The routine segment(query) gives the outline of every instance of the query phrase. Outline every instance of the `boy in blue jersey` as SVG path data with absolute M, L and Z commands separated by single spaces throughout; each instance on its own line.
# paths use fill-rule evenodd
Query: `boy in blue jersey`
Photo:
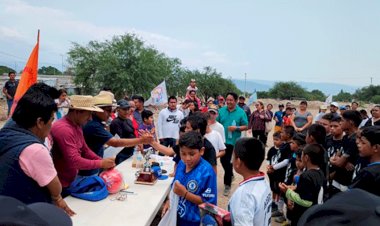
M 272 195 L 268 181 L 265 180 L 265 174 L 259 171 L 261 165 L 264 159 L 265 153 L 265 148 L 262 142 L 254 138 L 241 138 L 236 143 L 233 155 L 233 167 L 237 173 L 243 176 L 244 180 L 241 182 L 229 201 L 228 208 L 231 214 L 231 224 L 237 226 L 243 225 L 266 226 L 271 225 L 271 217 Z
M 186 226 L 200 226 L 200 212 L 198 206 L 200 204 L 206 202 L 216 205 L 217 197 L 217 192 L 216 175 L 211 165 L 205 160 L 202 157 L 204 150 L 202 136 L 199 132 L 193 131 L 189 131 L 182 135 L 179 140 L 181 161 L 179 162 L 177 167 L 173 185 L 173 192 L 179 196 L 177 215 L 177 225 Z M 163 213 L 166 212 L 169 207 L 169 200 L 164 204 Z

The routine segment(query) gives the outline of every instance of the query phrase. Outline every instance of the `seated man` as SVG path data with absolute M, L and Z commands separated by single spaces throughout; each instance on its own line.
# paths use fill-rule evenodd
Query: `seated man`
M 75 179 L 80 169 L 81 170 L 88 170 L 102 168 L 108 169 L 115 166 L 115 162 L 114 158 L 109 158 L 103 159 L 94 153 L 87 145 L 84 139 L 82 128 L 82 126 L 92 119 L 92 112 L 102 112 L 104 111 L 94 105 L 94 97 L 90 96 L 85 96 L 75 95 L 70 97 L 71 103 L 68 114 L 60 120 L 53 124 L 51 131 L 51 135 L 53 140 L 53 147 L 52 152 L 54 164 L 63 188 L 62 195 L 64 197 L 70 194 L 70 185 Z

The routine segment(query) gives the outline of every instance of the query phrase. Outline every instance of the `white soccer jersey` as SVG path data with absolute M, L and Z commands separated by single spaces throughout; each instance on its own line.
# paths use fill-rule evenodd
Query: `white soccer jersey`
M 272 195 L 269 184 L 265 179 L 264 173 L 260 173 L 259 175 L 247 179 L 241 182 L 229 201 L 228 208 L 231 214 L 232 225 L 237 226 L 267 226 L 271 225 L 271 213 Z

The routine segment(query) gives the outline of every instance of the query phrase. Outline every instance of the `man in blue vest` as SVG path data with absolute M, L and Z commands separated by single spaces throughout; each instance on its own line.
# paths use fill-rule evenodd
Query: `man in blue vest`
M 38 202 L 44 202 L 53 203 L 64 210 L 67 214 L 71 216 L 75 214 L 67 205 L 61 195 L 62 187 L 57 175 L 49 150 L 44 146 L 44 142 L 50 131 L 52 123 L 54 119 L 54 114 L 57 110 L 57 106 L 53 100 L 59 96 L 58 90 L 42 83 L 38 83 L 30 87 L 18 103 L 10 121 L 0 130 L 0 195 L 11 196 L 27 204 Z

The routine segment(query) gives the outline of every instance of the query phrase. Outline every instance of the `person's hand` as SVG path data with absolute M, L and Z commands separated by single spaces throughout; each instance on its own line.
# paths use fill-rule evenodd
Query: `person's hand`
M 294 185 L 289 185 L 288 188 L 289 189 L 294 191 L 296 188 L 296 186 Z
M 290 200 L 288 200 L 287 203 L 287 207 L 290 211 L 291 210 L 294 208 L 294 202 Z
M 355 167 L 352 163 L 348 162 L 345 167 L 346 170 L 348 171 L 352 171 L 356 168 Z
M 186 187 L 182 185 L 179 181 L 175 181 L 173 189 L 173 192 L 181 197 L 184 197 L 187 191 Z
M 268 165 L 267 168 L 267 173 L 273 173 L 274 171 L 274 169 L 272 165 Z
M 58 200 L 52 202 L 56 205 L 56 206 L 62 209 L 70 216 L 72 216 L 76 214 L 73 210 L 71 210 L 65 201 L 61 196 Z
M 101 168 L 107 169 L 115 167 L 116 163 L 115 165 L 115 158 L 111 157 L 109 158 L 102 159 L 101 166 Z
M 263 115 L 259 115 L 260 120 L 261 119 L 264 119 L 266 117 Z
M 237 126 L 229 126 L 228 129 L 228 131 L 232 132 L 236 130 Z
M 339 158 L 335 155 L 331 157 L 330 158 L 330 164 L 334 166 L 336 166 L 337 158 Z
M 147 130 L 139 130 L 139 134 L 143 144 L 148 144 L 152 142 L 153 142 L 154 138 L 152 133 Z
M 170 207 L 170 203 L 168 199 L 164 204 L 162 209 L 161 216 L 162 218 L 164 216 Z
M 284 193 L 286 193 L 287 189 L 288 191 L 288 186 L 284 183 L 280 182 L 279 185 L 280 190 Z

